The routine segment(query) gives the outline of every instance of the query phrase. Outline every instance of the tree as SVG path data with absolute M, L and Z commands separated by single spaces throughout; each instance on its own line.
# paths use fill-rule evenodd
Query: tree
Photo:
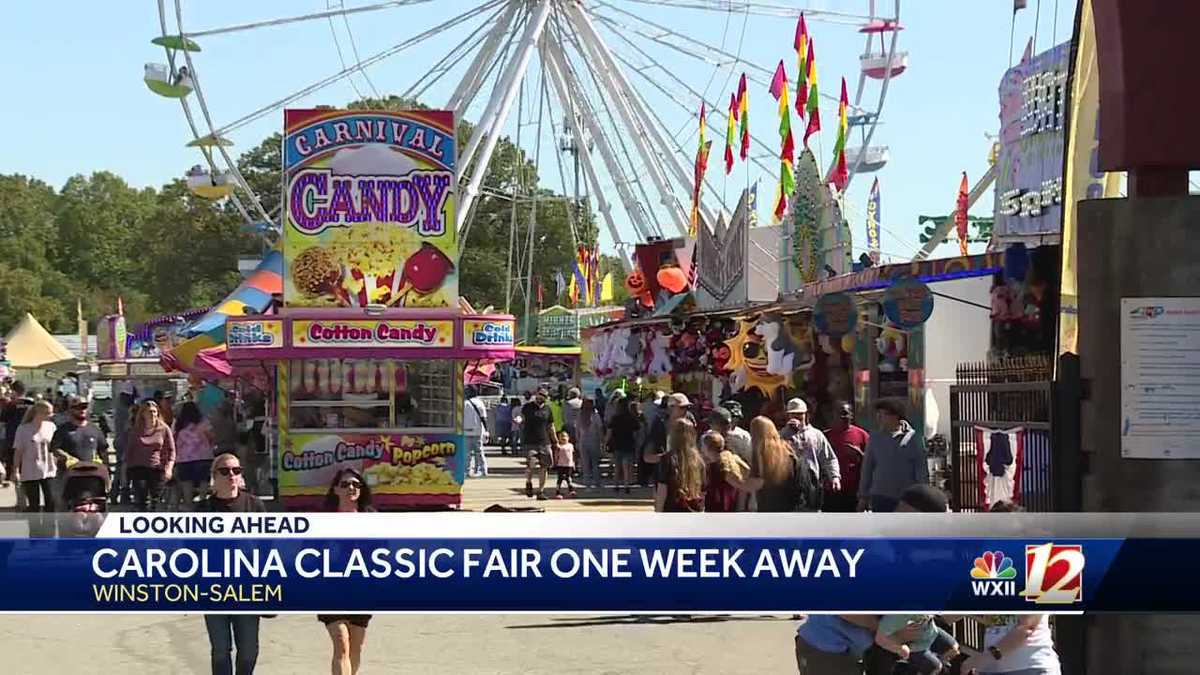
M 38 180 L 15 174 L 0 177 L 0 288 L 0 327 L 10 328 L 27 312 L 35 314 L 50 330 L 65 325 L 66 309 L 61 294 L 67 287 L 65 277 L 53 267 L 47 255 L 49 246 L 56 236 L 54 210 L 57 196 L 50 186 Z

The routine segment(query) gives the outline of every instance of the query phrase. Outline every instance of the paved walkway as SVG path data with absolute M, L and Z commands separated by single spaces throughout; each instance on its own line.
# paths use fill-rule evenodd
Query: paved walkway
M 369 630 L 362 673 L 587 674 L 648 673 L 682 674 L 752 672 L 783 673 L 795 671 L 791 640 L 796 623 L 786 618 L 734 617 L 679 619 L 660 617 L 639 621 L 629 616 L 516 615 L 376 615 Z M 73 672 L 181 674 L 209 672 L 207 638 L 200 615 L 0 615 L 0 653 L 6 654 L 1 672 L 17 675 Z M 540 506 L 553 511 L 652 511 L 651 491 L 641 487 L 628 496 L 609 489 L 580 491 L 577 499 L 537 501 L 525 497 L 522 461 L 490 451 L 491 477 L 467 480 L 463 507 L 481 510 L 489 505 Z M 290 615 L 264 621 L 258 674 L 328 673 L 329 644 L 322 626 L 310 615 Z M 0 521 L 0 536 L 25 536 L 24 525 Z M 13 489 L 0 490 L 0 508 L 11 509 L 15 501 Z

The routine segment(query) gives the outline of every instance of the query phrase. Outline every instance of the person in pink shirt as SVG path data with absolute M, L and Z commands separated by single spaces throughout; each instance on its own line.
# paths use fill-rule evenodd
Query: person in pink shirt
M 177 472 L 176 478 L 182 495 L 182 502 L 185 508 L 192 508 L 194 496 L 203 493 L 209 481 L 209 475 L 214 453 L 214 435 L 212 426 L 203 416 L 198 405 L 193 402 L 187 402 L 181 407 L 174 426 Z
M 161 419 L 158 405 L 152 400 L 147 400 L 142 406 L 133 425 L 130 429 L 125 447 L 125 457 L 128 479 L 132 483 L 137 511 L 147 511 L 156 508 L 161 499 L 164 485 L 173 475 L 176 458 L 175 439 L 170 427 Z

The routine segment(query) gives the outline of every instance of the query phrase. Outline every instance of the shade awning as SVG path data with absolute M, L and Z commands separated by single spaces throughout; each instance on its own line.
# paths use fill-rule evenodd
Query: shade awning
M 75 355 L 50 334 L 30 313 L 26 313 L 19 323 L 9 332 L 5 339 L 7 358 L 13 368 L 38 368 L 58 364 L 77 361 Z

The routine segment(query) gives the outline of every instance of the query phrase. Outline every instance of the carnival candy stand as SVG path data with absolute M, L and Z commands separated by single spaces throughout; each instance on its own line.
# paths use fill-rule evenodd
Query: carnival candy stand
M 226 332 L 227 356 L 236 367 L 275 364 L 279 447 L 277 455 L 279 494 L 286 509 L 309 509 L 319 506 L 340 467 L 362 471 L 381 509 L 445 508 L 460 504 L 467 459 L 462 434 L 463 376 L 466 363 L 513 358 L 514 326 L 512 316 L 469 314 L 459 309 L 455 204 L 455 149 L 453 113 L 442 111 L 351 111 L 327 110 L 285 110 L 284 158 L 286 219 L 283 225 L 284 302 L 276 315 L 230 317 Z

